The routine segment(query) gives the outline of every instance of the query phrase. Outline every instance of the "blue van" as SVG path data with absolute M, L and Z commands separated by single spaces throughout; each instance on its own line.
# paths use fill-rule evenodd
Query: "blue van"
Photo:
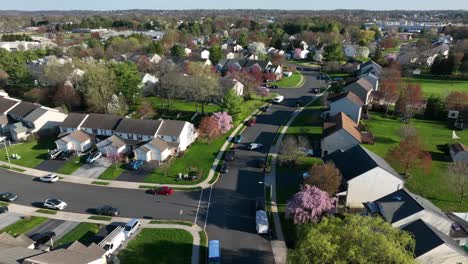
M 221 263 L 220 250 L 220 241 L 218 240 L 210 240 L 208 246 L 208 264 L 219 264 Z

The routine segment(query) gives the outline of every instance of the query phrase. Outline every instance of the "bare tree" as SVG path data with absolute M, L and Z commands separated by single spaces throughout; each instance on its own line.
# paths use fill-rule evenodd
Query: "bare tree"
M 279 152 L 280 154 L 279 158 L 281 162 L 292 166 L 296 164 L 297 160 L 301 157 L 306 155 L 306 152 L 303 151 L 303 148 L 308 148 L 309 144 L 308 140 L 304 137 L 297 137 L 289 135 L 282 141 Z
M 312 166 L 309 170 L 310 177 L 309 177 L 303 182 L 312 186 L 315 186 L 322 190 L 327 192 L 331 196 L 336 194 L 341 184 L 342 179 L 341 174 L 338 168 L 332 163 L 328 161 L 328 163 L 317 165 Z
M 460 198 L 459 203 L 463 203 L 466 195 L 466 191 L 468 186 L 468 163 L 460 162 L 455 162 L 450 164 L 448 169 L 449 171 L 450 180 L 452 183 L 452 185 L 455 190 L 459 196 Z

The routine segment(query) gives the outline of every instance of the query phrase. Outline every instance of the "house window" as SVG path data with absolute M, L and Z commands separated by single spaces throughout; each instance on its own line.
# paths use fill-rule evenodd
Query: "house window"
M 172 136 L 172 142 L 174 142 L 178 139 L 177 138 L 176 136 Z
M 143 140 L 143 136 L 141 135 L 137 135 L 137 140 L 141 140 L 139 141 Z
M 98 129 L 92 129 L 92 133 L 94 134 L 98 134 Z

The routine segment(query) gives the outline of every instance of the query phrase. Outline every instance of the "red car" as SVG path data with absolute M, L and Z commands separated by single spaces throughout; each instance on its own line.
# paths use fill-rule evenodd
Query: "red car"
M 174 194 L 174 189 L 170 188 L 166 186 L 164 186 L 158 189 L 152 189 L 147 192 L 154 195 L 170 195 Z
M 256 124 L 256 118 L 252 117 L 254 118 L 252 118 L 248 120 L 246 125 L 248 126 L 252 126 L 252 125 Z

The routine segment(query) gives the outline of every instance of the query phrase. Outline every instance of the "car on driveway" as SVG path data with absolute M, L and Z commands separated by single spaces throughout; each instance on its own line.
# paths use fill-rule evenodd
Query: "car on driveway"
M 251 143 L 248 145 L 248 149 L 251 150 L 259 150 L 263 148 L 263 144 L 259 143 Z
M 8 213 L 8 207 L 6 206 L 0 206 L 0 214 L 7 213 Z
M 18 195 L 14 193 L 8 192 L 1 192 L 0 195 L 0 201 L 8 202 L 12 202 L 16 200 L 18 197 Z
M 228 171 L 228 165 L 224 163 L 220 166 L 220 173 L 227 173 Z
M 157 195 L 170 195 L 174 194 L 174 189 L 171 188 L 167 186 L 164 186 L 160 188 L 156 188 L 148 190 L 149 195 L 150 194 Z
M 128 165 L 128 168 L 132 170 L 137 170 L 143 165 L 143 161 L 139 160 L 135 160 L 131 161 Z
M 68 151 L 64 151 L 59 155 L 58 155 L 57 159 L 62 160 L 66 160 L 75 154 L 75 151 L 71 150 L 66 150 Z
M 236 135 L 234 138 L 234 143 L 241 143 L 242 139 L 243 139 L 242 135 Z
M 49 183 L 53 183 L 58 181 L 59 179 L 59 177 L 57 175 L 53 174 L 48 174 L 50 175 L 43 176 L 39 178 L 39 181 Z
M 98 207 L 95 209 L 95 213 L 99 215 L 114 216 L 118 216 L 120 212 L 120 210 L 111 206 L 105 205 Z
M 280 95 L 276 96 L 272 101 L 273 103 L 278 104 L 282 102 L 284 100 L 284 96 Z
M 276 85 L 272 85 L 268 87 L 271 89 L 278 89 L 278 86 Z
M 42 245 L 44 245 L 50 241 L 55 238 L 56 234 L 55 232 L 51 231 L 47 232 L 46 232 L 39 235 L 34 243 L 34 245 L 36 249 L 40 247 Z
M 46 199 L 43 205 L 44 208 L 55 210 L 64 210 L 68 205 L 63 201 L 59 199 L 55 198 L 50 198 Z
M 96 152 L 94 153 L 90 153 L 86 160 L 86 163 L 91 164 L 93 163 L 98 159 L 102 157 L 102 153 L 100 152 Z
M 247 121 L 246 125 L 249 126 L 249 127 L 254 125 L 255 123 L 256 125 L 256 119 L 257 118 L 253 117 L 251 118 Z
M 232 150 L 227 151 L 225 155 L 225 160 L 228 161 L 232 161 L 235 159 L 236 151 L 234 149 L 230 149 Z
M 259 109 L 263 112 L 267 112 L 271 109 L 271 105 L 267 105 L 262 107 Z

